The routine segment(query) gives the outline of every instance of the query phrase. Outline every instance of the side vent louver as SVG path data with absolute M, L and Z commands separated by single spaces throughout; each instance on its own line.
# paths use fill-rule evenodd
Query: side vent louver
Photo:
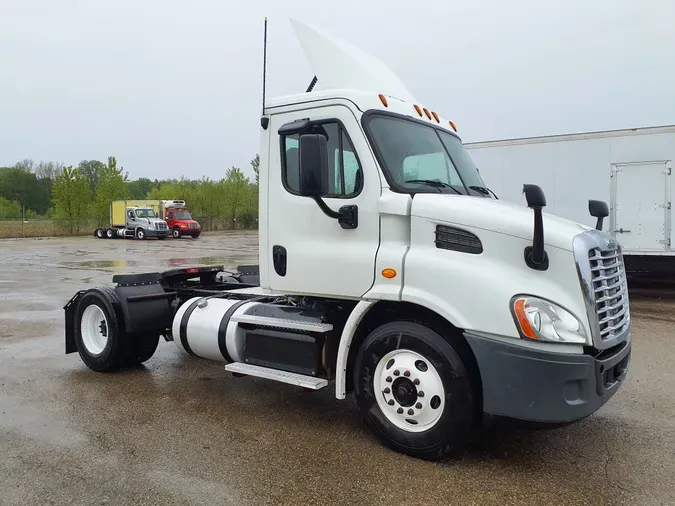
M 437 225 L 435 235 L 435 243 L 437 248 L 473 254 L 481 254 L 483 250 L 482 244 L 479 238 L 471 232 L 448 226 L 442 225 Z

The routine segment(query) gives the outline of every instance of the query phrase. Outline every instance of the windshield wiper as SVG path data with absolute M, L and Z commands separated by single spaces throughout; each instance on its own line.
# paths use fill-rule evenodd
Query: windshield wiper
M 436 180 L 420 179 L 415 179 L 413 180 L 406 180 L 405 183 L 417 183 L 426 184 L 438 188 L 448 187 L 455 191 L 458 194 L 463 195 L 463 193 L 458 190 L 451 185 L 447 183 L 440 181 Z
M 495 199 L 499 200 L 495 193 L 491 190 L 490 189 L 485 187 L 472 185 L 473 186 L 469 186 L 470 189 L 473 189 L 485 195 L 490 195 L 488 194 L 494 195 Z

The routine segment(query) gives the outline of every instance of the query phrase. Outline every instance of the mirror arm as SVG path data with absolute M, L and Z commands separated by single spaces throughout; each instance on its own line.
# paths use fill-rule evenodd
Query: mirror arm
M 328 207 L 326 203 L 318 196 L 314 197 L 314 199 L 317 204 L 322 211 L 329 217 L 335 219 L 339 219 L 342 215 L 338 212 L 334 211 Z

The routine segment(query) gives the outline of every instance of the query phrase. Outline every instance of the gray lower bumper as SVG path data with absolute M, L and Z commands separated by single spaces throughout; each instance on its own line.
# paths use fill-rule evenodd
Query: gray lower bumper
M 148 238 L 157 237 L 167 237 L 169 234 L 169 230 L 163 230 L 145 229 L 146 235 Z
M 556 353 L 541 351 L 510 344 L 469 333 L 464 334 L 477 360 L 483 385 L 483 411 L 488 414 L 536 422 L 561 423 L 578 420 L 595 412 L 616 393 L 626 376 L 631 352 L 630 335 L 620 344 L 595 356 Z

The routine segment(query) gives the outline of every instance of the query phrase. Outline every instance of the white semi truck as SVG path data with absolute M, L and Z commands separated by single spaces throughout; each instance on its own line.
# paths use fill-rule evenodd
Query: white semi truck
M 322 89 L 305 93 L 264 101 L 260 132 L 259 265 L 239 267 L 234 274 L 215 266 L 113 276 L 114 286 L 79 290 L 65 307 L 65 352 L 76 353 L 94 371 L 112 371 L 149 360 L 162 336 L 187 354 L 223 363 L 234 376 L 253 376 L 316 390 L 330 387 L 339 400 L 353 392 L 365 424 L 390 448 L 419 458 L 438 459 L 455 454 L 468 440 L 475 426 L 493 415 L 552 425 L 570 423 L 592 414 L 615 394 L 626 377 L 631 351 L 629 304 L 620 245 L 605 232 L 541 212 L 547 202 L 539 186 L 524 185 L 526 207 L 495 200 L 471 161 L 451 123 L 416 100 L 394 74 L 380 62 L 299 22 L 292 23 Z M 594 201 L 590 209 L 600 222 L 607 213 L 606 204 Z

